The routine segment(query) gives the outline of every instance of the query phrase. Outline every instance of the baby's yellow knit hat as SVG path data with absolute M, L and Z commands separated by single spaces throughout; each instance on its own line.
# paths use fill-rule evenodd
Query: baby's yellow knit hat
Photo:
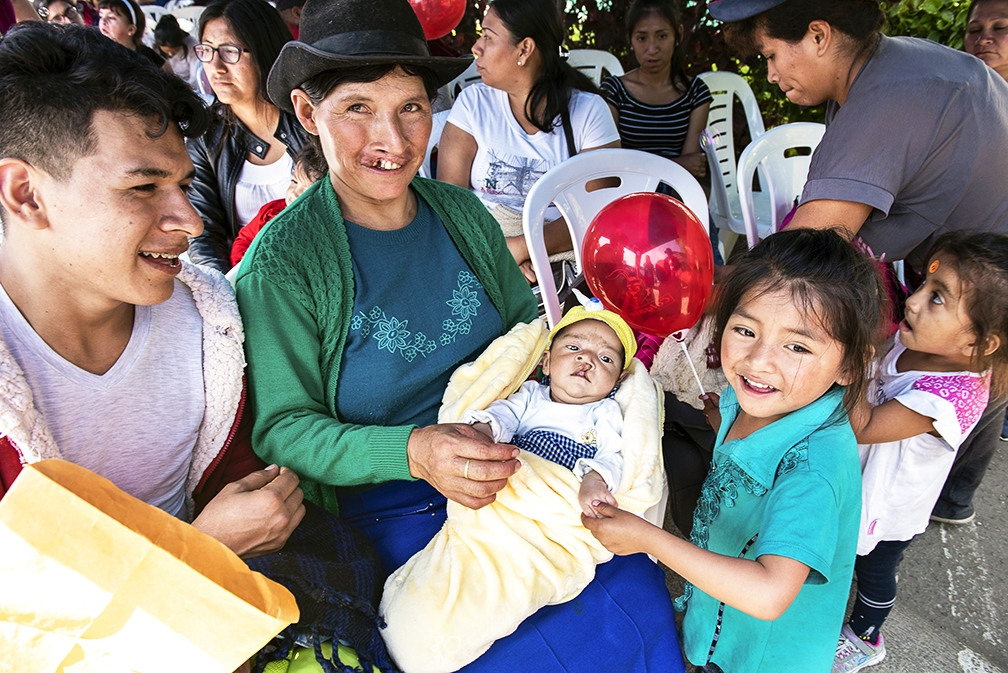
M 624 369 L 628 368 L 637 350 L 637 345 L 632 329 L 617 313 L 604 309 L 600 301 L 594 298 L 585 300 L 581 294 L 577 292 L 584 305 L 575 307 L 565 314 L 549 334 L 547 348 L 551 345 L 553 338 L 559 331 L 568 326 L 586 319 L 592 319 L 601 321 L 611 327 L 621 342 L 624 349 Z

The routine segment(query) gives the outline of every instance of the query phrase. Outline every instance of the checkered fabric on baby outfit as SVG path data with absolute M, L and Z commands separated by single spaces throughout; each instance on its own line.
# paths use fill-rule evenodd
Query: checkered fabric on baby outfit
M 532 430 L 526 433 L 513 435 L 512 443 L 521 449 L 540 456 L 567 468 L 573 470 L 578 459 L 589 459 L 594 457 L 596 453 L 596 448 L 576 441 L 559 433 L 542 430 Z

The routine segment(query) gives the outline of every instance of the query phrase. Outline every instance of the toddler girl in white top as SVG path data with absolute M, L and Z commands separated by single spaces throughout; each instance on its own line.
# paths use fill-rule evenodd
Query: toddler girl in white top
M 863 474 L 862 509 L 857 562 L 858 595 L 849 621 L 843 628 L 833 669 L 837 673 L 849 673 L 881 661 L 886 652 L 879 629 L 893 606 L 896 593 L 895 575 L 903 552 L 914 536 L 924 531 L 959 447 L 980 419 L 991 392 L 1001 393 L 1008 383 L 1008 237 L 1002 235 L 951 233 L 938 237 L 930 254 L 925 282 L 907 299 L 905 313 L 892 347 L 877 368 L 862 408 L 861 423 L 867 422 L 857 434 Z

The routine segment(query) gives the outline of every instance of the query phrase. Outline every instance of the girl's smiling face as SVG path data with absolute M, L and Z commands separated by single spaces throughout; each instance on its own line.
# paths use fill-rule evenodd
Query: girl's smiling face
M 847 385 L 842 370 L 845 347 L 827 333 L 816 316 L 814 307 L 803 308 L 788 287 L 768 292 L 758 288 L 748 292 L 730 316 L 722 335 L 721 358 L 724 373 L 737 395 L 743 414 L 748 415 L 750 432 L 763 427 L 817 400 L 835 384 Z

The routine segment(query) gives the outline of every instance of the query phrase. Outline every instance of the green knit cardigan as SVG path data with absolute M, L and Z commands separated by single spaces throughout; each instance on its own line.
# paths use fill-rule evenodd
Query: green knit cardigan
M 254 420 L 253 448 L 265 461 L 291 467 L 299 476 L 307 499 L 336 513 L 336 487 L 379 483 L 410 478 L 405 445 L 414 426 L 363 426 L 342 422 L 335 409 L 341 359 L 352 316 L 355 283 L 346 228 L 329 178 L 318 181 L 260 232 L 245 256 L 236 280 L 236 292 L 246 332 L 245 350 L 248 363 L 249 401 Z M 536 301 L 508 250 L 500 227 L 472 192 L 448 184 L 417 177 L 410 187 L 436 211 L 450 236 L 500 314 L 505 332 L 516 324 L 537 318 Z M 396 282 L 393 269 L 388 282 Z

